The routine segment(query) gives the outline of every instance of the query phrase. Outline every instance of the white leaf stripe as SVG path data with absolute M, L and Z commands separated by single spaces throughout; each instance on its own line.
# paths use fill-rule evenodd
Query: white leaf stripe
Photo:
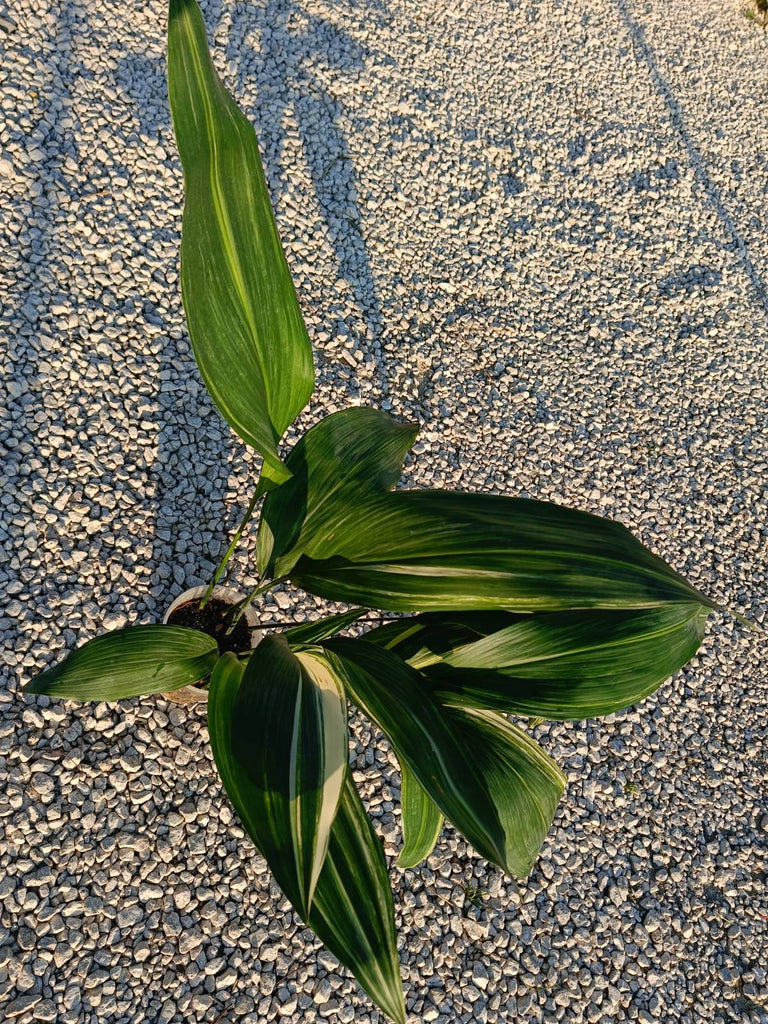
M 301 771 L 304 766 L 301 738 L 302 719 L 305 691 L 301 672 L 295 692 L 296 696 L 288 757 L 288 790 L 287 794 L 288 818 L 296 866 L 297 880 L 301 894 L 303 912 L 308 912 L 312 900 L 311 887 L 308 883 L 306 866 L 307 862 L 312 863 L 316 850 L 312 829 L 308 828 L 311 850 L 305 850 L 305 837 L 303 814 L 308 811 L 311 819 L 316 820 L 315 807 L 304 808 L 301 795 L 304 780 L 301 776 Z M 317 748 L 318 759 L 322 759 L 322 750 Z M 267 786 L 273 780 L 265 780 Z M 279 784 L 279 779 L 273 781 Z
M 563 551 L 562 557 L 533 559 L 491 568 L 445 564 L 435 560 L 428 564 L 401 561 L 402 555 L 395 547 L 394 532 L 403 537 L 412 528 L 404 523 L 393 531 L 393 562 L 339 563 L 338 559 L 349 557 L 340 551 L 326 560 L 300 559 L 289 577 L 295 585 L 326 599 L 396 612 L 460 610 L 503 610 L 522 613 L 538 613 L 564 609 L 647 609 L 659 607 L 672 600 L 694 600 L 694 595 L 676 597 L 668 590 L 660 589 L 653 581 L 654 574 L 623 575 L 600 571 L 609 560 L 581 560 L 581 573 L 568 553 Z M 376 533 L 379 524 L 375 520 L 366 522 L 365 532 Z M 477 552 L 477 559 L 493 559 L 493 552 Z M 365 516 L 357 522 L 357 531 L 361 531 Z
M 321 753 L 322 766 L 319 774 L 320 798 L 315 827 L 307 901 L 310 905 L 326 853 L 331 829 L 341 797 L 348 759 L 346 702 L 342 686 L 323 658 L 308 652 L 300 652 L 296 657 L 311 682 L 311 697 L 315 705 L 312 711 L 312 718 L 319 728 L 318 747 Z M 303 765 L 303 760 L 296 750 L 296 765 Z

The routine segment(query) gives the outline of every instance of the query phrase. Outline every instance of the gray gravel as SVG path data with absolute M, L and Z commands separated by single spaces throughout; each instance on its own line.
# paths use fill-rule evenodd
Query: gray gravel
M 249 5 L 207 0 L 220 66 L 257 125 L 291 265 L 318 353 L 318 390 L 300 425 L 353 401 L 380 404 L 423 425 L 407 474 L 411 483 L 541 496 L 619 518 L 713 597 L 765 623 L 768 335 L 766 37 L 740 15 L 741 0 L 573 0 L 358 0 L 266 0 Z M 298 923 L 231 814 L 214 771 L 202 710 L 179 709 L 159 697 L 90 706 L 18 696 L 18 683 L 106 627 L 156 620 L 180 589 L 206 580 L 228 528 L 247 502 L 255 462 L 220 421 L 197 377 L 182 319 L 176 270 L 182 184 L 164 95 L 164 5 L 81 0 L 15 0 L 1 8 L 0 233 L 3 470 L 0 583 L 5 676 L 0 703 L 0 1018 L 68 1024 L 383 1020 L 336 962 Z M 768 1020 L 768 941 L 765 642 L 717 617 L 700 657 L 640 708 L 596 722 L 539 725 L 535 734 L 568 773 L 569 788 L 539 863 L 525 884 L 508 882 L 447 828 L 426 867 L 393 875 L 410 1021 L 718 1023 Z M 355 774 L 391 858 L 399 847 L 399 774 L 386 742 L 355 718 Z M 312 616 L 318 603 L 266 597 L 268 616 Z M 236 575 L 250 582 L 246 557 Z

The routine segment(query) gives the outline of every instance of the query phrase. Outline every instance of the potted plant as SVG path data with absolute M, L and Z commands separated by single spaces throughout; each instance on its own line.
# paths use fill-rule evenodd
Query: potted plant
M 247 655 L 261 639 L 262 633 L 259 629 L 259 617 L 253 606 L 248 606 L 231 629 L 227 613 L 243 599 L 244 595 L 231 587 L 215 587 L 197 586 L 184 591 L 170 605 L 163 618 L 163 624 L 179 625 L 205 633 L 215 639 L 220 653 L 230 652 Z M 194 704 L 206 701 L 208 696 L 207 687 L 208 678 L 204 677 L 191 685 L 171 690 L 164 694 L 174 703 Z
M 405 1020 L 387 864 L 348 767 L 347 700 L 351 700 L 387 735 L 401 764 L 404 843 L 399 865 L 414 866 L 430 854 L 446 818 L 464 834 L 478 853 L 518 878 L 528 875 L 552 821 L 565 781 L 562 772 L 524 728 L 505 717 L 582 719 L 626 708 L 652 692 L 696 653 L 710 612 L 723 610 L 615 522 L 546 502 L 485 494 L 394 488 L 418 428 L 372 408 L 350 408 L 322 419 L 283 456 L 281 436 L 310 399 L 313 388 L 312 351 L 273 218 L 254 131 L 221 83 L 209 56 L 203 20 L 195 0 L 170 0 L 168 54 L 169 97 L 186 189 L 181 251 L 182 296 L 197 364 L 212 398 L 233 430 L 263 458 L 262 471 L 245 515 L 209 587 L 186 602 L 192 620 L 126 627 L 93 639 L 26 685 L 25 692 L 85 700 L 109 700 L 195 688 L 207 705 L 211 744 L 223 784 L 244 826 L 295 909 L 391 1019 Z M 351 607 L 348 612 L 264 635 L 255 647 L 241 629 L 255 597 L 284 581 Z M 262 506 L 256 551 L 259 586 L 207 619 L 222 593 L 214 589 L 259 502 Z M 381 609 L 398 617 L 355 637 L 341 635 L 368 609 Z

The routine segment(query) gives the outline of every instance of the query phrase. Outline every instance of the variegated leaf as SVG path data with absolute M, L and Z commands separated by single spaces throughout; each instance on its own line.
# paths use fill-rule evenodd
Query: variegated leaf
M 652 693 L 695 655 L 703 636 L 708 609 L 698 604 L 673 603 L 653 609 L 568 611 L 529 616 L 477 613 L 430 614 L 399 621 L 364 634 L 367 640 L 386 646 L 423 673 L 435 695 L 444 703 L 462 707 L 479 707 L 550 719 L 585 719 L 622 710 Z
M 398 859 L 398 866 L 404 869 L 414 867 L 427 858 L 433 850 L 443 826 L 444 817 L 440 810 L 427 794 L 413 773 L 407 766 L 407 762 L 403 760 L 400 764 L 401 774 L 401 796 L 402 822 L 404 845 Z
M 168 625 L 139 625 L 117 630 L 92 639 L 70 654 L 63 662 L 32 679 L 22 690 L 27 693 L 37 693 L 86 701 L 113 700 L 146 694 L 166 692 L 197 683 L 209 676 L 219 657 L 216 641 L 208 635 L 193 629 Z
M 267 636 L 251 654 L 240 685 L 231 726 L 232 753 L 252 783 L 250 809 L 259 830 L 256 839 L 277 880 L 303 918 L 308 917 L 316 882 L 321 870 L 348 763 L 348 748 L 345 695 L 323 661 L 307 653 L 294 656 L 282 636 Z
M 288 575 L 297 586 L 331 600 L 395 611 L 445 611 L 498 610 L 527 613 L 576 609 L 652 608 L 677 603 L 717 607 L 616 522 L 548 502 L 486 494 L 430 490 L 389 490 L 399 477 L 401 459 L 414 437 L 412 428 L 372 409 L 351 409 L 327 417 L 310 430 L 289 455 L 285 465 L 294 476 L 287 486 L 271 493 L 264 504 L 259 566 L 270 574 Z
M 276 442 L 310 398 L 314 381 L 311 347 L 274 220 L 254 129 L 221 83 L 209 55 L 203 18 L 195 0 L 170 0 L 168 30 L 168 88 L 174 128 L 184 173 L 186 193 L 181 246 L 181 278 L 182 296 L 195 357 L 206 387 L 227 422 L 244 441 L 263 455 L 265 479 L 277 484 L 290 476 L 278 455 Z
M 398 1024 L 404 1023 L 404 1008 L 396 945 L 392 898 L 381 844 L 374 832 L 348 770 L 344 775 L 344 785 L 329 836 L 327 850 L 315 888 L 307 922 L 331 951 L 348 967 L 371 998 Z M 208 707 L 209 732 L 216 762 L 225 788 L 247 832 L 265 858 L 268 852 L 263 847 L 264 822 L 262 818 L 263 794 L 251 777 L 250 756 L 244 765 L 235 753 L 233 742 L 233 725 L 240 713 L 238 697 L 245 669 L 233 654 L 227 654 L 219 662 L 211 680 Z
M 532 739 L 498 715 L 445 707 L 436 700 L 423 677 L 392 653 L 362 640 L 335 638 L 322 645 L 336 658 L 334 667 L 350 696 L 387 735 L 401 764 L 405 763 L 440 811 L 461 831 L 481 855 L 517 877 L 527 876 L 549 828 L 566 780 L 555 764 Z

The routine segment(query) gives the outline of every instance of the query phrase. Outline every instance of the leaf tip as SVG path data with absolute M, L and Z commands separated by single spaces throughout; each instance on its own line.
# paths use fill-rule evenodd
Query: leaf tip
M 33 677 L 20 687 L 19 693 L 23 694 L 34 694 L 51 695 L 48 678 L 50 673 L 50 670 L 40 673 Z
M 395 1024 L 406 1024 L 406 1012 L 404 996 L 401 983 L 398 976 L 399 985 L 393 978 L 389 990 L 385 992 L 381 991 L 375 994 L 366 989 L 373 1000 Z
M 730 609 L 723 609 L 751 632 L 761 636 L 765 636 L 766 632 L 764 628 L 737 611 Z

